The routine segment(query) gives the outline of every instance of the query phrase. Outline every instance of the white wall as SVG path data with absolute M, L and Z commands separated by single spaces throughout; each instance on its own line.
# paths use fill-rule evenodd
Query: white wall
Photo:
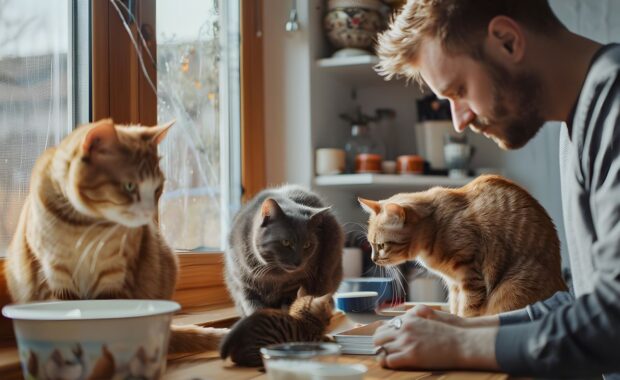
M 308 30 L 308 12 L 307 1 L 299 1 L 299 20 L 302 27 L 297 33 L 285 33 L 285 27 L 291 2 L 279 0 L 264 0 L 263 40 L 264 62 L 266 168 L 267 184 L 272 185 L 288 182 L 309 185 L 311 178 L 308 165 L 312 158 L 310 139 L 310 73 L 311 63 Z

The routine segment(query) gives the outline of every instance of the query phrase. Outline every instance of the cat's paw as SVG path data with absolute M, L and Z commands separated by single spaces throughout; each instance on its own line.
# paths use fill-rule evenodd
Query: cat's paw
M 105 290 L 97 294 L 94 298 L 97 299 L 101 300 L 110 299 L 126 299 L 131 298 L 128 293 L 122 290 L 115 290 L 109 289 L 111 290 Z
M 65 288 L 61 288 L 63 289 L 56 289 L 52 290 L 52 297 L 53 299 L 62 300 L 77 300 L 81 299 L 79 295 L 72 290 Z

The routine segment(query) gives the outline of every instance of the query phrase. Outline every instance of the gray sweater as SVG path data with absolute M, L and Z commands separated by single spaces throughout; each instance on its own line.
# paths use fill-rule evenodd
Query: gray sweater
M 552 298 L 500 316 L 500 326 L 496 341 L 496 355 L 500 367 L 509 373 L 529 376 L 580 377 L 606 374 L 607 379 L 620 379 L 620 45 L 607 45 L 598 52 L 593 59 L 569 123 L 562 126 L 560 141 L 560 163 L 563 213 L 575 296 L 565 293 L 557 293 Z

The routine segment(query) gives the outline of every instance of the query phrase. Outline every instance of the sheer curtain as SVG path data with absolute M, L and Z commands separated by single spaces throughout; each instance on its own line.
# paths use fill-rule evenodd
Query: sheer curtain
M 68 98 L 68 70 L 67 55 L 70 35 L 69 0 L 42 1 L 38 0 L 0 0 L 0 255 L 4 256 L 15 228 L 24 199 L 28 192 L 31 172 L 34 162 L 45 149 L 56 144 L 71 131 Z

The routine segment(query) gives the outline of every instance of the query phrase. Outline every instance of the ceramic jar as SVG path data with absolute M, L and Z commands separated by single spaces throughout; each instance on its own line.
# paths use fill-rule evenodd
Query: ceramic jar
M 369 55 L 374 43 L 376 35 L 382 28 L 384 23 L 383 16 L 380 11 L 382 5 L 380 1 L 376 0 L 330 0 L 328 3 L 328 11 L 324 19 L 324 28 L 327 36 L 332 45 L 339 49 L 333 56 Z

